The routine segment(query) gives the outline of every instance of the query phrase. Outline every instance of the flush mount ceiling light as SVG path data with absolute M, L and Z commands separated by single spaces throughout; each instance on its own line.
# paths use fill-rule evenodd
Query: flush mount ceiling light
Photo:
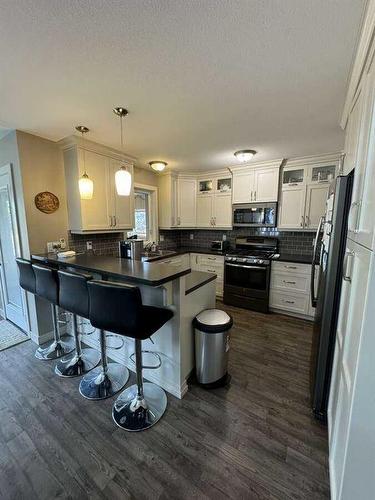
M 247 149 L 245 150 L 240 150 L 235 152 L 234 155 L 237 159 L 237 160 L 241 162 L 245 162 L 250 161 L 257 152 L 255 150 Z
M 83 158 L 83 168 L 84 172 L 82 176 L 79 180 L 79 190 L 81 199 L 86 200 L 91 200 L 93 197 L 93 181 L 89 177 L 86 171 L 85 157 L 84 138 L 84 134 L 88 133 L 89 129 L 82 125 L 78 125 L 80 126 L 76 126 L 76 130 L 82 134 Z
M 163 171 L 168 164 L 166 162 L 162 161 L 150 161 L 149 164 L 152 169 L 159 172 Z
M 122 163 L 119 170 L 116 171 L 115 176 L 115 182 L 117 194 L 120 196 L 129 196 L 130 194 L 132 181 L 130 172 L 127 169 L 126 164 Z M 113 109 L 114 114 L 120 117 L 120 122 L 121 144 L 121 150 L 123 153 L 123 118 L 129 113 L 126 109 L 122 107 L 117 107 Z

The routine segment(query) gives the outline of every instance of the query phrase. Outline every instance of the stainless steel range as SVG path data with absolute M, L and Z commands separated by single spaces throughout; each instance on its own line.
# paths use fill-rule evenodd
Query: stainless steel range
M 236 239 L 235 249 L 231 250 L 225 257 L 224 282 L 224 303 L 232 305 L 262 312 L 268 312 L 269 302 L 270 269 L 271 259 L 277 256 L 278 242 L 277 238 L 259 237 L 242 237 Z

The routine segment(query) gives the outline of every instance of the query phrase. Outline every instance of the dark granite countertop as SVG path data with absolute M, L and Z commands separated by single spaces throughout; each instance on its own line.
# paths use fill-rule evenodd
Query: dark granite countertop
M 146 257 L 142 257 L 148 262 L 153 262 L 167 258 L 185 254 L 190 253 L 200 253 L 204 254 L 213 255 L 225 256 L 228 251 L 221 252 L 204 247 L 180 247 L 175 249 L 170 249 L 162 251 L 163 253 L 159 256 L 153 256 L 148 259 Z
M 312 257 L 308 255 L 288 254 L 284 253 L 286 254 L 281 253 L 279 258 L 272 260 L 276 261 L 291 262 L 307 264 L 311 264 L 312 260 Z
M 204 272 L 198 271 L 193 271 L 186 276 L 185 283 L 185 295 L 189 294 L 208 283 L 216 279 L 217 275 L 213 273 Z
M 86 254 L 77 254 L 76 256 L 68 258 L 59 258 L 54 254 L 42 254 L 38 255 L 32 255 L 32 259 L 46 263 L 61 266 L 67 266 L 91 272 L 94 272 L 106 277 L 112 277 L 121 278 L 125 281 L 152 286 L 159 286 L 182 276 L 187 275 L 191 272 L 190 266 L 179 266 L 164 264 L 153 266 L 152 263 L 122 259 L 118 257 L 108 256 L 101 256 Z

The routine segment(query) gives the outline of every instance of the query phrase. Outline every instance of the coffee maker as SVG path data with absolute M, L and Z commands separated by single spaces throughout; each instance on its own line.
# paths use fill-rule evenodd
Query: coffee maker
M 119 255 L 121 258 L 135 260 L 141 260 L 143 248 L 143 240 L 131 239 L 126 240 L 119 241 Z

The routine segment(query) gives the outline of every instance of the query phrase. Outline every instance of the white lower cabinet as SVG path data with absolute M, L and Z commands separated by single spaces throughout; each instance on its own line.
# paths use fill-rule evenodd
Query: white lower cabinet
M 190 253 L 190 265 L 192 270 L 202 271 L 209 272 L 217 274 L 216 285 L 216 295 L 220 297 L 224 296 L 223 295 L 224 277 L 224 257 L 219 255 L 202 254 L 194 253 Z
M 176 266 L 180 266 L 184 265 L 185 266 L 189 266 L 190 264 L 189 258 L 189 254 L 184 254 L 169 258 L 168 259 L 162 260 L 157 261 L 157 263 L 162 264 L 167 264 Z
M 305 317 L 308 319 L 312 319 L 314 315 L 314 310 L 311 306 L 311 296 L 310 292 L 311 274 L 311 265 L 291 262 L 281 262 L 273 261 L 271 267 L 270 302 L 270 309 L 287 314 Z

